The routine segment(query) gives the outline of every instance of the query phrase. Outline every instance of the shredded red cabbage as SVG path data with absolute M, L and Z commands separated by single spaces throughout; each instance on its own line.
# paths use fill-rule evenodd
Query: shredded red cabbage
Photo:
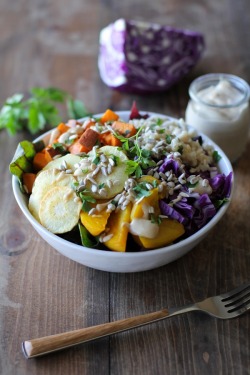
M 184 216 L 180 215 L 182 214 L 176 210 L 163 200 L 160 200 L 159 203 L 161 214 L 167 216 L 172 219 L 174 219 L 181 223 L 187 222 L 187 221 Z
M 232 184 L 232 171 L 227 177 L 223 174 L 219 174 L 208 180 L 213 190 L 212 194 L 209 196 L 208 194 L 188 193 L 188 188 L 183 185 L 183 190 L 187 196 L 182 198 L 181 200 L 169 206 L 168 199 L 160 200 L 159 205 L 161 214 L 170 218 L 176 220 L 184 225 L 186 230 L 185 237 L 187 237 L 194 233 L 201 228 L 205 226 L 215 215 L 221 205 L 230 195 Z M 177 167 L 178 163 L 173 160 L 169 159 L 168 162 L 164 161 L 165 165 L 162 170 L 166 171 L 169 168 L 178 173 L 178 169 Z M 170 168 L 171 164 L 173 168 Z
M 209 180 L 209 182 L 213 190 L 213 197 L 217 199 L 227 198 L 230 196 L 232 183 L 232 172 L 227 176 L 226 176 L 223 174 L 218 174 Z
M 178 176 L 180 175 L 179 170 L 179 165 L 177 161 L 171 158 L 165 158 L 164 162 L 161 165 L 159 169 L 159 172 L 164 173 L 168 171 L 172 170 L 175 175 Z

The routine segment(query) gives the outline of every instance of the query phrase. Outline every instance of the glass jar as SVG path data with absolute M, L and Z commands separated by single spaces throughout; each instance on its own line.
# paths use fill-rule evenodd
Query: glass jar
M 208 74 L 195 79 L 190 86 L 189 91 L 190 99 L 186 110 L 185 119 L 187 123 L 197 129 L 197 131 L 207 135 L 218 144 L 227 155 L 231 162 L 236 161 L 241 155 L 246 145 L 248 136 L 249 124 L 249 85 L 242 79 L 234 75 L 217 73 L 215 74 Z

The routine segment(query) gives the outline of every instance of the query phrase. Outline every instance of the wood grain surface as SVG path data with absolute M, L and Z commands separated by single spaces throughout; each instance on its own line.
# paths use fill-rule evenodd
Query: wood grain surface
M 161 268 L 141 273 L 121 274 L 102 272 L 82 266 L 64 257 L 47 245 L 36 233 L 21 213 L 13 197 L 8 166 L 19 141 L 29 136 L 23 132 L 11 137 L 4 131 L 0 131 L 1 162 L 0 229 L 0 375 L 97 375 L 159 375 L 171 374 L 178 375 L 250 375 L 250 314 L 228 321 L 220 321 L 198 313 L 192 313 L 166 320 L 36 359 L 25 360 L 21 350 L 21 342 L 25 340 L 82 328 L 189 303 L 229 290 L 250 279 L 250 145 L 249 140 L 244 154 L 234 167 L 236 186 L 233 200 L 226 215 L 207 238 L 183 258 Z M 233 73 L 250 82 L 250 0 L 189 0 L 175 0 L 146 2 L 142 0 L 105 1 L 57 0 L 0 0 L 0 103 L 1 107 L 7 97 L 17 92 L 27 93 L 30 88 L 36 86 L 56 86 L 68 91 L 76 98 L 82 100 L 91 112 L 98 113 L 109 107 L 115 110 L 126 110 L 130 108 L 133 100 L 137 101 L 139 108 L 183 118 L 188 99 L 188 86 L 194 78 L 205 73 L 216 72 Z M 99 32 L 105 25 L 121 17 L 150 21 L 204 32 L 206 40 L 206 50 L 201 61 L 182 81 L 165 93 L 145 96 L 122 94 L 105 86 L 99 76 L 97 61 Z

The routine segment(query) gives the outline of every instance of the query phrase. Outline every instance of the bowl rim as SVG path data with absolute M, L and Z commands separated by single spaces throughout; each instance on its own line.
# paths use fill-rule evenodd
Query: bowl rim
M 116 258 L 128 257 L 135 258 L 140 254 L 147 254 L 148 257 L 152 254 L 166 254 L 178 249 L 180 246 L 187 246 L 194 242 L 199 238 L 202 237 L 213 228 L 218 221 L 223 217 L 231 202 L 234 189 L 234 173 L 232 179 L 232 186 L 228 202 L 223 205 L 216 214 L 206 225 L 190 236 L 178 242 L 155 249 L 144 250 L 129 252 L 119 252 L 103 249 L 89 248 L 64 239 L 49 231 L 44 227 L 33 217 L 28 208 L 27 202 L 28 198 L 25 194 L 21 192 L 18 179 L 16 176 L 12 176 L 12 187 L 15 198 L 21 210 L 30 223 L 40 232 L 44 232 L 51 242 L 56 241 L 58 244 L 65 245 L 65 242 L 77 249 L 82 250 L 89 255 L 94 254 L 98 256 L 104 254 L 111 257 Z M 219 153 L 222 157 L 218 164 L 224 162 L 225 166 L 229 173 L 234 171 L 231 163 L 222 149 L 210 138 L 201 132 L 198 132 L 207 143 L 212 145 Z M 140 114 L 149 114 L 150 117 L 155 116 L 165 118 L 176 121 L 179 121 L 179 119 L 166 115 L 148 111 L 141 110 Z M 51 133 L 54 129 L 51 129 L 33 140 L 35 142 L 43 139 Z M 131 111 L 114 111 L 120 116 L 128 116 Z M 92 115 L 96 117 L 101 117 L 102 113 Z M 196 130 L 195 128 L 187 124 L 188 128 Z M 89 118 L 89 116 L 83 118 Z M 24 199 L 20 199 L 21 196 Z

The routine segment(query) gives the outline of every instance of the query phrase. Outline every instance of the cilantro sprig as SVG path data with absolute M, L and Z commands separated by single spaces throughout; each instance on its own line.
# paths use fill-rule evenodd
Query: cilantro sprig
M 24 94 L 20 93 L 16 94 L 9 98 L 7 98 L 0 112 L 0 129 L 6 129 L 10 135 L 15 135 L 18 131 L 26 130 L 32 134 L 35 134 L 44 129 L 46 125 L 55 126 L 62 121 L 57 105 L 65 104 L 67 108 L 67 114 L 69 118 L 80 118 L 88 115 L 86 109 L 81 101 L 73 99 L 71 95 L 60 89 L 52 87 L 46 88 L 36 87 L 31 89 L 27 99 L 26 99 Z

